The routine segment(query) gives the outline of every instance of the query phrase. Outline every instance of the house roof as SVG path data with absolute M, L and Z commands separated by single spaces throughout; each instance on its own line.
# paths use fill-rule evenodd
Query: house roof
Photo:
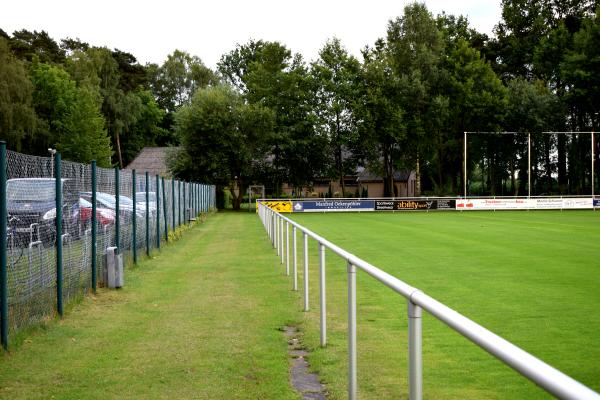
M 144 147 L 136 157 L 125 169 L 131 170 L 135 169 L 138 172 L 148 172 L 153 175 L 170 176 L 171 174 L 167 165 L 167 159 L 169 154 L 174 151 L 180 148 L 178 147 Z
M 364 169 L 364 170 L 360 172 L 357 181 L 360 182 L 383 182 L 383 177 L 376 174 L 368 169 Z M 399 182 L 408 182 L 411 177 L 414 173 L 413 171 L 406 170 L 394 171 L 394 181 Z

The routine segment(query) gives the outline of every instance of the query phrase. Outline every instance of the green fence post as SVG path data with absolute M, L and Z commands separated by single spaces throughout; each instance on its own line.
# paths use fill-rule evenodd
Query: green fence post
M 115 245 L 117 248 L 117 254 L 120 254 L 121 249 L 120 248 L 120 197 L 119 199 L 120 191 L 120 172 L 118 167 L 115 167 L 115 214 L 116 212 L 115 219 Z
M 173 232 L 176 228 L 176 222 L 175 203 L 175 179 L 172 179 L 171 181 L 172 185 L 171 189 L 172 195 L 172 224 Z
M 156 245 L 157 249 L 160 249 L 160 193 L 161 195 L 160 188 L 160 178 L 158 174 L 156 176 L 156 232 Z M 163 203 L 164 201 L 164 187 L 163 189 Z
M 0 301 L 1 305 L 0 312 L 0 331 L 1 343 L 4 349 L 8 350 L 8 285 L 7 262 L 7 222 L 6 185 L 7 181 L 6 166 L 6 142 L 0 140 Z
M 165 223 L 165 240 L 168 244 L 168 227 L 167 208 L 165 192 L 165 181 L 163 176 L 162 181 L 162 185 L 163 203 L 163 207 Z
M 136 213 L 137 209 L 136 198 L 136 171 L 134 168 L 132 171 L 132 200 L 133 204 L 132 221 L 132 246 L 133 260 L 134 264 L 137 264 L 137 217 Z
M 146 247 L 146 255 L 149 256 L 150 254 L 150 242 L 149 229 L 150 231 L 149 216 L 150 212 L 149 205 L 149 173 L 147 170 L 145 173 L 145 186 L 146 190 L 145 195 L 146 199 L 146 219 L 145 217 L 146 227 L 145 237 Z
M 92 263 L 91 267 L 92 271 L 92 289 L 94 293 L 96 293 L 97 287 L 97 218 L 96 212 L 97 213 L 96 195 L 97 185 L 97 170 L 96 160 L 92 160 L 91 165 L 91 176 L 92 196 L 91 200 L 92 204 L 91 227 L 91 253 Z
M 55 163 L 54 168 L 56 178 L 55 179 L 55 198 L 56 216 L 55 220 L 56 230 L 56 280 L 57 312 L 62 318 L 63 314 L 63 263 L 62 265 L 63 258 L 62 249 L 63 251 L 62 240 L 62 229 L 63 215 L 62 210 L 63 206 L 62 197 L 61 161 L 61 154 L 57 152 L 54 159 Z

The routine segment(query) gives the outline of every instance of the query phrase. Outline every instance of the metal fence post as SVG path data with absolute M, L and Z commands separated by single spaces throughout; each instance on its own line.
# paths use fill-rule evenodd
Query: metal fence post
M 309 275 L 308 268 L 308 235 L 303 231 L 304 253 L 304 274 L 303 272 L 304 278 L 304 311 L 309 311 L 309 278 L 308 273 Z
M 171 180 L 171 185 L 172 209 L 172 230 L 175 231 L 176 227 L 176 221 L 175 202 L 175 180 L 173 177 Z
M 92 198 L 91 233 L 91 251 L 92 287 L 93 292 L 96 293 L 97 287 L 97 214 L 97 202 L 96 198 L 97 184 L 97 168 L 96 161 L 92 159 L 91 166 L 91 180 Z
M 133 260 L 134 264 L 137 264 L 137 218 L 136 214 L 137 210 L 136 197 L 136 171 L 134 168 L 132 171 L 132 200 L 133 204 L 132 221 L 132 246 Z
M 61 166 L 61 154 L 56 152 L 54 160 L 55 183 L 56 215 L 55 221 L 56 227 L 56 276 L 57 282 L 56 290 L 57 312 L 62 318 L 63 314 L 63 269 L 62 260 L 63 262 L 62 229 L 63 216 L 62 209 L 62 189 Z
M 149 173 L 147 170 L 145 173 L 145 184 L 146 192 L 145 190 L 146 212 L 145 218 L 146 230 L 145 235 L 146 249 L 146 255 L 149 256 L 150 254 L 150 221 L 149 216 L 150 218 L 149 199 Z
M 118 167 L 115 167 L 115 245 L 117 254 L 121 253 L 120 244 L 120 203 L 119 199 L 120 191 L 120 172 Z
M 160 179 L 159 175 L 156 175 L 156 194 L 155 192 L 156 198 L 156 245 L 157 249 L 160 249 L 160 196 L 161 192 L 160 187 Z M 163 200 L 164 202 L 164 198 L 163 196 Z M 164 191 L 163 194 L 164 196 Z
M 6 186 L 7 182 L 6 159 L 6 142 L 0 140 L 0 302 L 1 306 L 0 311 L 0 333 L 1 343 L 4 349 L 8 350 L 8 284 L 7 261 L 7 205 Z
M 319 268 L 320 276 L 320 341 L 321 347 L 325 347 L 327 340 L 326 313 L 326 286 L 325 263 L 325 246 L 321 243 L 319 243 L 319 248 L 320 270 Z
M 289 276 L 290 271 L 289 270 L 290 263 L 289 262 L 290 255 L 289 242 L 289 223 L 290 222 L 286 221 L 286 276 Z
M 178 190 L 178 225 L 181 226 L 182 222 L 182 182 L 178 180 L 177 182 Z
M 408 305 L 408 318 L 409 362 L 409 400 L 422 400 L 422 315 L 422 311 L 421 307 L 415 304 L 409 299 L 407 303 Z
M 284 228 L 283 230 L 284 221 L 282 217 L 280 215 L 279 219 L 279 223 L 280 233 L 279 238 L 280 236 L 281 252 L 281 264 L 284 264 Z
M 271 230 L 272 236 L 271 234 L 271 239 L 273 248 L 276 248 L 276 244 L 275 239 L 276 235 L 275 218 L 274 214 L 271 209 L 269 216 L 270 215 Z
M 187 223 L 189 219 L 189 217 L 187 216 L 188 204 L 186 203 L 186 189 L 188 184 L 189 183 L 185 182 L 183 184 L 183 223 Z M 188 198 L 189 196 L 189 195 L 187 196 Z
M 348 261 L 347 269 L 348 275 L 348 354 L 349 358 L 348 381 L 348 398 L 351 400 L 355 400 L 357 397 L 357 356 L 356 333 L 356 267 Z
M 296 226 L 293 226 L 292 232 L 293 244 L 293 290 L 296 291 L 298 290 L 298 284 L 297 263 L 297 235 L 296 230 L 297 230 Z
M 167 205 L 165 191 L 165 180 L 163 176 L 162 179 L 162 186 L 163 202 L 163 206 L 165 225 L 165 242 L 168 243 L 168 224 L 167 209 Z
M 274 233 L 275 231 L 274 240 L 274 245 L 277 251 L 277 254 L 279 257 L 280 253 L 280 239 L 279 218 L 276 212 L 273 212 L 274 218 L 274 229 L 275 227 Z

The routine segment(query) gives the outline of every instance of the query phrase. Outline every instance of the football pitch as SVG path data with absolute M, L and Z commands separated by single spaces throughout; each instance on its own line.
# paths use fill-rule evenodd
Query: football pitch
M 300 213 L 291 215 L 292 219 L 339 246 L 426 293 L 593 389 L 600 392 L 600 212 L 586 211 L 501 212 Z M 424 399 L 547 399 L 549 395 L 472 343 L 424 312 L 423 327 L 423 357 Z M 358 301 L 358 381 L 360 398 L 389 398 L 406 395 L 408 369 L 406 300 L 359 270 L 357 275 Z M 311 300 L 311 311 L 305 314 L 305 341 L 312 351 L 309 362 L 325 381 L 334 398 L 344 398 L 347 380 L 346 305 L 347 298 L 345 262 L 327 251 L 327 297 L 329 346 L 319 350 L 318 277 L 317 245 L 309 239 Z M 298 269 L 302 269 L 302 239 L 298 235 Z

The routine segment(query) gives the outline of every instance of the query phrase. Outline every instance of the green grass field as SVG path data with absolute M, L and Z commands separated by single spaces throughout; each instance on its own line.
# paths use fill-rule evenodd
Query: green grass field
M 572 212 L 361 213 L 293 214 L 293 219 L 336 244 L 423 291 L 597 391 L 600 389 L 600 212 Z M 546 399 L 550 396 L 485 352 L 429 315 L 425 315 L 423 323 L 424 394 L 427 399 Z M 407 324 L 405 300 L 364 273 L 357 274 L 358 300 L 358 373 L 360 397 L 376 399 L 398 397 L 407 399 Z M 346 320 L 346 276 L 344 262 L 331 253 L 327 252 L 329 347 L 319 350 L 317 250 L 316 245 L 311 239 L 310 252 L 311 311 L 305 314 L 306 341 L 314 351 L 310 358 L 311 363 L 327 383 L 333 398 L 344 398 L 346 389 Z

